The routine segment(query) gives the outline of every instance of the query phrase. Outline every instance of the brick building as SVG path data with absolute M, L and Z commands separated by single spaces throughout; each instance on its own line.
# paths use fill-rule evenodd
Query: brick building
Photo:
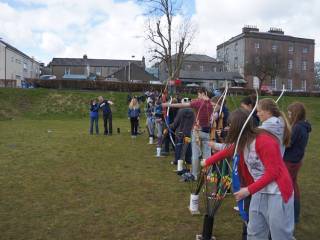
M 227 73 L 223 72 L 223 61 L 217 61 L 216 59 L 206 55 L 198 54 L 186 54 L 181 68 L 179 78 L 182 82 L 183 85 L 192 84 L 197 84 L 197 85 L 209 88 L 218 88 L 224 86 L 225 81 L 229 81 L 234 86 L 238 82 L 244 83 L 242 77 L 238 72 L 233 73 L 229 72 Z M 168 76 L 167 67 L 165 63 L 161 62 L 158 66 L 158 70 L 159 80 L 163 82 L 167 80 Z M 173 64 L 175 67 L 175 58 L 173 55 Z
M 260 32 L 258 28 L 247 26 L 242 29 L 242 33 L 217 46 L 217 60 L 224 62 L 224 71 L 239 72 L 247 82 L 247 87 L 257 86 L 260 83 L 257 77 L 246 74 L 245 69 L 245 65 L 255 56 L 259 57 L 268 54 L 275 53 L 279 55 L 283 66 L 285 66 L 285 72 L 282 76 L 275 79 L 267 79 L 264 85 L 270 86 L 273 90 L 279 90 L 282 88 L 282 84 L 285 84 L 286 89 L 293 91 L 310 91 L 313 89 L 314 79 L 314 47 L 315 43 L 314 39 L 301 38 L 285 35 L 282 29 L 272 28 L 267 32 Z

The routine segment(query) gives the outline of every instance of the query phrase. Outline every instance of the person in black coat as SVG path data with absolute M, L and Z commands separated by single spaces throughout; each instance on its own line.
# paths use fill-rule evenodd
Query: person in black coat
M 303 104 L 299 102 L 295 102 L 288 106 L 288 118 L 292 128 L 292 130 L 290 146 L 285 149 L 284 158 L 285 163 L 291 176 L 294 188 L 294 217 L 295 223 L 299 223 L 300 209 L 300 193 L 298 183 L 298 173 L 302 165 L 305 149 L 307 145 L 309 137 L 309 133 L 311 132 L 311 127 L 310 123 L 306 119 L 306 112 L 305 108 Z
M 101 96 L 98 97 L 99 102 L 99 106 L 103 113 L 104 127 L 104 135 L 112 135 L 112 114 L 111 107 L 109 106 L 113 105 L 113 102 L 105 99 Z

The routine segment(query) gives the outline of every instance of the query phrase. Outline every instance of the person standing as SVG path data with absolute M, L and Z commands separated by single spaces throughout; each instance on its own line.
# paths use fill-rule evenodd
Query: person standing
M 90 101 L 90 131 L 89 129 L 91 136 L 93 133 L 93 126 L 95 125 L 96 133 L 98 136 L 99 132 L 98 121 L 99 115 L 98 113 L 99 109 L 99 105 L 96 101 L 95 99 Z
M 301 102 L 296 102 L 288 105 L 288 118 L 292 128 L 292 132 L 290 145 L 285 149 L 284 158 L 285 163 L 289 172 L 293 183 L 294 189 L 294 219 L 295 223 L 299 223 L 300 209 L 300 193 L 298 183 L 298 173 L 302 165 L 305 151 L 308 142 L 309 136 L 310 131 L 311 133 L 311 127 L 310 123 L 306 119 L 306 112 L 305 107 Z
M 131 127 L 131 135 L 134 139 L 137 136 L 139 123 L 140 111 L 140 109 L 138 101 L 136 97 L 133 97 L 130 102 L 128 112 L 128 118 L 130 119 Z
M 191 107 L 195 112 L 195 123 L 193 127 L 192 134 L 191 138 L 192 138 L 191 142 L 192 152 L 192 171 L 193 179 L 196 180 L 200 172 L 200 158 L 204 158 L 204 159 L 208 158 L 211 154 L 211 149 L 209 145 L 210 137 L 210 120 L 213 110 L 212 104 L 205 88 L 198 89 L 198 98 L 193 100 L 189 103 L 178 103 L 172 104 L 164 103 L 163 106 L 166 107 L 173 107 L 182 108 Z
M 201 163 L 202 166 L 207 167 L 216 163 L 227 157 L 233 156 L 235 149 L 235 145 L 242 129 L 243 131 L 238 145 L 237 152 L 240 156 L 239 169 L 241 174 L 246 180 L 246 186 L 241 187 L 239 191 L 234 193 L 236 200 L 239 201 L 251 195 L 251 200 L 249 210 L 248 235 L 247 240 L 268 239 L 270 233 L 273 240 L 292 240 L 294 228 L 294 209 L 293 188 L 289 173 L 282 159 L 279 142 L 275 136 L 263 129 L 254 127 L 253 121 L 250 117 L 248 124 L 243 127 L 249 116 L 249 112 L 243 109 L 238 109 L 230 114 L 230 127 L 228 135 L 225 143 L 230 144 L 227 148 L 216 153 Z
M 105 99 L 101 96 L 98 97 L 99 102 L 99 106 L 103 113 L 104 127 L 104 135 L 112 135 L 112 113 L 110 105 L 113 105 L 113 102 Z

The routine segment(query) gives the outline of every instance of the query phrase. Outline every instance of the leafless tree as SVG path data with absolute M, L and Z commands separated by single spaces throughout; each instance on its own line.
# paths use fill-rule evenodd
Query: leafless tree
M 264 82 L 268 79 L 274 79 L 278 77 L 284 77 L 287 73 L 287 67 L 285 63 L 281 57 L 280 54 L 276 53 L 265 53 L 261 54 L 252 54 L 245 66 L 245 74 L 247 75 L 256 76 L 259 80 L 259 91 Z
M 146 33 L 146 37 L 151 43 L 151 47 L 150 51 L 151 55 L 151 61 L 164 62 L 166 65 L 168 73 L 168 77 L 167 81 L 173 80 L 178 78 L 180 73 L 185 54 L 191 43 L 195 34 L 194 28 L 189 18 L 187 17 L 180 11 L 183 0 L 141 0 L 139 1 L 147 6 L 147 12 L 148 20 Z M 180 24 L 176 25 L 174 21 L 178 16 L 182 19 Z

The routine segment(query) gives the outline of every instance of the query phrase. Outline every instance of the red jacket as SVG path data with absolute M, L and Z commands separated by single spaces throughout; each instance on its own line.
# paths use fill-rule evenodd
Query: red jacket
M 256 152 L 263 164 L 265 169 L 264 175 L 259 178 L 255 183 L 253 179 L 248 170 L 246 164 L 244 160 L 243 152 L 240 153 L 239 169 L 240 175 L 245 181 L 245 185 L 247 185 L 250 194 L 254 194 L 269 184 L 273 181 L 277 183 L 283 199 L 285 203 L 289 200 L 293 192 L 293 188 L 291 179 L 287 169 L 281 156 L 278 140 L 266 133 L 260 133 L 256 138 L 256 145 L 255 143 Z M 224 158 L 233 156 L 234 150 L 234 145 L 230 146 L 230 147 L 218 152 L 210 157 L 205 161 L 205 166 L 211 165 L 218 162 Z

